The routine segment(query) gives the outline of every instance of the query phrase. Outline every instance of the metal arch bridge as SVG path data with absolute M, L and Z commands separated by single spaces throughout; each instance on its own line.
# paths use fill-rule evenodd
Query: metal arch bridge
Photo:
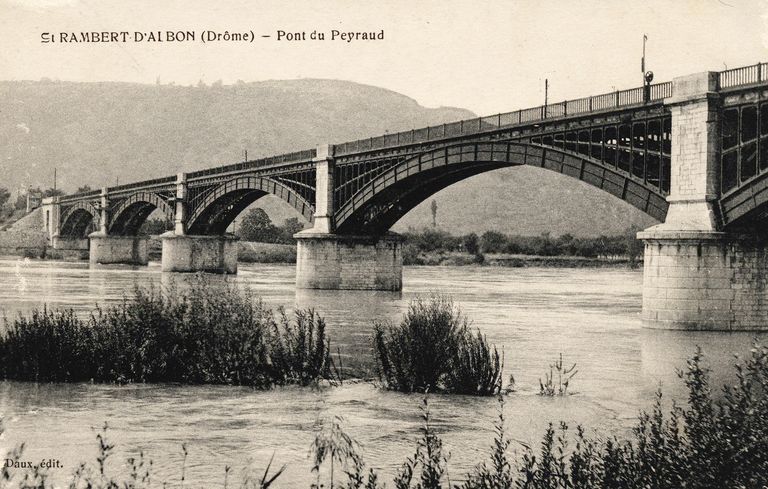
M 671 178 L 672 132 L 671 113 L 664 100 L 674 95 L 672 82 L 668 82 L 537 107 L 348 142 L 329 147 L 332 229 L 339 234 L 380 235 L 416 205 L 439 190 L 468 177 L 498 168 L 527 165 L 544 168 L 578 179 L 614 195 L 661 221 L 666 217 Z M 243 209 L 267 193 L 283 199 L 311 222 L 316 214 L 319 154 L 317 148 L 192 172 L 182 175 L 144 181 L 55 198 L 54 202 L 59 208 L 54 226 L 61 237 L 82 238 L 95 224 L 111 236 L 134 236 L 153 210 L 160 209 L 169 221 L 177 221 L 189 235 L 220 235 Z M 718 73 L 718 87 L 722 113 L 720 197 L 718 204 L 724 229 L 746 225 L 768 218 L 768 93 L 768 62 Z

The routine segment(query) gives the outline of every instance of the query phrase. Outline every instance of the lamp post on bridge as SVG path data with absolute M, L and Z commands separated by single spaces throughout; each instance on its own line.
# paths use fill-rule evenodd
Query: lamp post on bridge
M 641 72 L 643 75 L 643 103 L 647 104 L 650 100 L 650 91 L 651 83 L 653 79 L 653 71 L 646 71 L 646 65 L 645 61 L 646 51 L 646 43 L 648 38 L 645 33 L 643 36 L 643 48 L 641 62 Z

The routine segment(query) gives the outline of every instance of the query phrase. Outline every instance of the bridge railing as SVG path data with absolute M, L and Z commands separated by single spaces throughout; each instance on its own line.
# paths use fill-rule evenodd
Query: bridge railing
M 245 170 L 286 163 L 295 163 L 308 161 L 317 156 L 316 148 L 305 150 L 268 157 L 255 160 L 251 160 L 229 165 L 191 172 L 187 174 L 187 178 L 191 179 L 228 172 Z
M 85 198 L 90 198 L 101 195 L 101 189 L 92 190 L 85 192 L 78 193 L 70 195 L 64 195 L 59 197 L 59 203 L 65 203 L 73 201 L 77 201 L 81 200 Z
M 729 88 L 760 83 L 768 81 L 768 63 L 756 63 L 758 64 L 726 70 L 719 73 L 719 88 Z
M 335 154 L 340 156 L 355 153 L 429 141 L 474 134 L 486 131 L 538 122 L 550 119 L 584 114 L 660 101 L 672 94 L 672 82 L 650 85 L 646 100 L 645 88 L 641 87 L 572 100 L 504 113 L 405 131 L 342 143 L 335 146 Z
M 123 191 L 131 190 L 136 188 L 149 187 L 153 186 L 170 184 L 175 182 L 176 178 L 174 175 L 170 177 L 166 177 L 150 180 L 138 182 L 131 183 L 112 187 L 108 187 L 107 192 L 110 193 L 125 192 Z
M 361 152 L 449 138 L 534 123 L 550 119 L 586 114 L 659 101 L 672 96 L 672 81 L 650 85 L 646 95 L 646 87 L 618 91 L 552 104 L 432 126 L 347 142 L 335 145 L 335 154 L 339 156 Z M 308 161 L 316 156 L 316 149 L 310 149 L 188 173 L 188 178 L 195 178 L 280 164 L 287 164 Z M 753 65 L 718 72 L 719 88 L 731 88 L 768 82 L 768 63 L 758 63 Z M 133 183 L 109 188 L 108 192 L 118 192 L 146 186 L 165 184 L 174 181 L 175 176 L 161 179 Z M 88 192 L 61 197 L 60 202 L 68 202 L 100 195 L 100 189 Z

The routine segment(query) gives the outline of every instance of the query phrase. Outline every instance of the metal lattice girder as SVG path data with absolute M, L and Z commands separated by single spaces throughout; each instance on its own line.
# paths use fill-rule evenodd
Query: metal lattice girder
M 188 223 L 189 234 L 221 234 L 237 216 L 241 212 L 252 203 L 265 195 L 270 194 L 277 196 L 289 204 L 311 223 L 314 210 L 313 205 L 297 192 L 282 182 L 275 179 L 252 176 L 240 176 L 209 188 L 190 202 L 190 215 Z
M 576 178 L 606 191 L 622 199 L 659 220 L 663 220 L 668 206 L 664 194 L 657 188 L 601 161 L 596 161 L 587 156 L 544 145 L 521 142 L 490 142 L 478 141 L 459 143 L 435 148 L 413 157 L 403 159 L 398 165 L 390 165 L 387 170 L 379 173 L 337 209 L 335 220 L 338 231 L 342 233 L 381 233 L 385 231 L 416 205 L 441 189 L 465 178 L 484 172 L 505 167 L 526 165 L 544 168 Z
M 130 195 L 126 198 L 113 201 L 110 211 L 110 223 L 108 227 L 109 234 L 129 236 L 137 234 L 142 225 L 152 212 L 158 209 L 162 212 L 167 221 L 173 221 L 174 217 L 174 211 L 173 206 L 168 203 L 168 197 L 163 198 L 159 193 L 140 191 Z
M 77 201 L 72 204 L 63 207 L 60 216 L 60 236 L 65 237 L 73 237 L 82 238 L 86 237 L 89 226 L 99 227 L 100 221 L 100 214 L 95 203 L 90 201 Z

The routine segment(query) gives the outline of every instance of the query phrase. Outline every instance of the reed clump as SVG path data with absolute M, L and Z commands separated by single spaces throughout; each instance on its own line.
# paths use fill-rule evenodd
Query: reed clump
M 549 373 L 545 373 L 545 380 L 539 379 L 540 389 L 539 395 L 552 397 L 557 396 L 564 396 L 568 395 L 568 388 L 572 379 L 579 372 L 576 369 L 576 363 L 574 363 L 568 368 L 563 360 L 563 355 L 561 352 L 558 359 L 550 365 Z
M 297 311 L 292 319 L 281 310 L 276 314 L 248 291 L 228 283 L 211 286 L 204 277 L 197 277 L 187 289 L 171 285 L 165 288 L 135 288 L 132 296 L 112 307 L 96 309 L 86 320 L 76 316 L 72 310 L 55 310 L 44 308 L 5 323 L 4 331 L 0 336 L 0 375 L 6 379 L 52 382 L 172 382 L 246 385 L 261 388 L 285 384 L 307 385 L 330 375 L 330 342 L 325 333 L 325 322 L 311 310 Z
M 496 347 L 488 343 L 484 335 L 479 332 L 473 333 L 467 319 L 448 296 L 434 295 L 426 299 L 418 298 L 410 303 L 408 309 L 399 325 L 377 323 L 374 328 L 373 347 L 378 375 L 387 389 L 405 392 L 424 392 L 428 389 L 459 394 L 478 395 L 494 395 L 501 390 L 502 361 Z

